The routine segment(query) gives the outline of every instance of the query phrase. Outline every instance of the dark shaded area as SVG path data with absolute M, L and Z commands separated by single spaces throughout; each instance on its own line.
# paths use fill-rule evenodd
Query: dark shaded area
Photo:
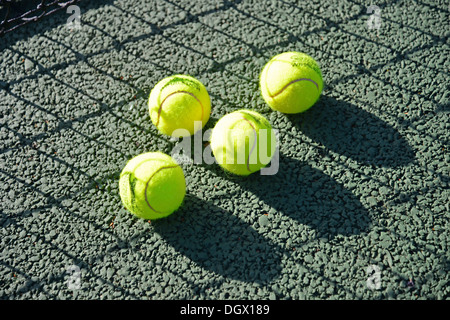
M 226 210 L 211 203 L 189 194 L 186 198 L 183 206 L 180 211 L 166 219 L 152 222 L 156 231 L 177 251 L 197 263 L 200 267 L 226 277 L 248 282 L 266 283 L 274 279 L 281 271 L 281 260 L 283 253 L 281 248 L 260 234 L 248 224 Z
M 241 187 L 250 191 L 276 210 L 316 230 L 318 238 L 330 239 L 338 235 L 349 236 L 368 231 L 371 221 L 369 214 L 356 196 L 335 180 L 322 172 L 298 160 L 290 158 L 280 154 L 278 174 L 272 175 L 251 175 L 248 179 L 237 182 Z
M 409 144 L 396 129 L 379 118 L 351 103 L 341 100 L 337 100 L 331 96 L 323 95 L 314 107 L 302 114 L 290 116 L 291 120 L 300 131 L 313 140 L 320 143 L 337 154 L 343 155 L 365 165 L 373 165 L 379 167 L 393 167 L 404 166 L 414 161 L 415 155 Z

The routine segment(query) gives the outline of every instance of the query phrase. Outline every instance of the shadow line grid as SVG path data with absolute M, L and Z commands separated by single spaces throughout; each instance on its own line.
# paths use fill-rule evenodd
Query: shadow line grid
M 278 297 L 282 299 L 323 298 L 335 297 L 357 299 L 368 297 L 378 299 L 397 297 L 416 299 L 423 291 L 427 297 L 441 298 L 449 295 L 444 288 L 435 289 L 443 281 L 436 281 L 437 285 L 432 284 L 429 275 L 432 271 L 444 278 L 442 272 L 447 264 L 444 253 L 448 244 L 445 239 L 442 248 L 433 250 L 421 241 L 414 241 L 414 236 L 399 236 L 404 240 L 404 247 L 408 248 L 408 243 L 421 243 L 421 248 L 428 248 L 422 258 L 418 252 L 414 263 L 415 271 L 408 271 L 407 264 L 403 260 L 403 267 L 392 269 L 392 261 L 401 261 L 401 250 L 395 250 L 392 241 L 384 241 L 378 251 L 363 246 L 375 234 L 394 234 L 394 230 L 389 224 L 383 225 L 389 218 L 390 213 L 397 217 L 403 201 L 407 203 L 406 197 L 395 194 L 391 209 L 386 212 L 384 208 L 373 207 L 365 202 L 366 197 L 381 197 L 373 194 L 377 189 L 371 186 L 388 174 L 393 176 L 398 175 L 400 169 L 380 166 L 381 162 L 362 164 L 360 160 L 369 160 L 366 155 L 354 158 L 345 152 L 355 150 L 348 140 L 340 137 L 337 141 L 345 146 L 346 150 L 333 149 L 335 141 L 322 138 L 309 140 L 301 125 L 315 116 L 320 117 L 319 112 L 316 108 L 307 114 L 291 118 L 269 112 L 260 98 L 255 103 L 253 95 L 252 105 L 266 114 L 289 134 L 301 141 L 311 141 L 311 149 L 317 154 L 327 153 L 335 162 L 326 159 L 322 156 L 311 161 L 299 161 L 289 160 L 292 156 L 304 159 L 304 145 L 297 149 L 285 148 L 286 153 L 283 163 L 289 168 L 307 174 L 301 178 L 314 184 L 316 179 L 325 185 L 341 191 L 339 197 L 324 206 L 331 211 L 339 210 L 335 203 L 342 201 L 348 205 L 350 210 L 370 211 L 370 216 L 384 215 L 380 225 L 373 229 L 344 236 L 338 233 L 337 238 L 327 238 L 331 231 L 321 225 L 327 221 L 333 225 L 321 207 L 314 204 L 314 200 L 333 199 L 332 193 L 320 192 L 316 194 L 306 192 L 309 198 L 303 200 L 308 206 L 310 213 L 315 213 L 324 220 L 310 219 L 308 214 L 301 216 L 302 210 L 290 209 L 288 205 L 297 203 L 299 195 L 293 193 L 287 196 L 288 206 L 282 206 L 275 200 L 282 194 L 274 192 L 265 195 L 263 187 L 253 185 L 250 180 L 237 187 L 234 183 L 225 182 L 223 186 L 235 190 L 238 197 L 236 201 L 225 202 L 229 209 L 219 206 L 203 192 L 200 186 L 191 187 L 191 193 L 196 196 L 188 201 L 205 218 L 203 224 L 198 225 L 198 218 L 189 215 L 189 209 L 184 209 L 177 215 L 161 223 L 152 224 L 132 219 L 123 209 L 117 212 L 118 202 L 115 180 L 123 162 L 132 154 L 159 147 L 169 152 L 174 143 L 160 138 L 156 131 L 146 122 L 145 101 L 151 87 L 158 78 L 181 70 L 185 71 L 199 63 L 195 74 L 211 85 L 216 107 L 213 112 L 213 117 L 218 117 L 235 106 L 240 106 L 239 101 L 247 101 L 234 86 L 242 82 L 245 92 L 251 95 L 251 91 L 257 89 L 257 80 L 252 80 L 258 73 L 258 67 L 276 51 L 299 48 L 317 53 L 322 50 L 326 50 L 319 55 L 327 70 L 336 69 L 343 74 L 336 73 L 326 89 L 321 108 L 330 104 L 337 107 L 341 106 L 351 114 L 355 107 L 361 109 L 356 114 L 384 127 L 383 121 L 389 121 L 390 126 L 397 121 L 396 113 L 382 112 L 390 109 L 374 109 L 364 101 L 355 100 L 344 92 L 338 90 L 350 79 L 354 81 L 358 79 L 371 80 L 375 78 L 381 83 L 386 81 L 381 75 L 387 63 L 363 66 L 360 74 L 354 75 L 333 67 L 333 60 L 343 61 L 357 69 L 361 69 L 358 59 L 354 60 L 340 56 L 338 48 L 330 43 L 324 46 L 312 39 L 329 36 L 328 41 L 340 36 L 335 33 L 343 32 L 351 38 L 356 38 L 373 45 L 364 49 L 362 53 L 371 54 L 379 45 L 377 37 L 367 36 L 367 30 L 360 26 L 353 32 L 345 30 L 352 25 L 361 22 L 362 26 L 367 16 L 364 5 L 350 0 L 345 5 L 361 8 L 355 15 L 336 20 L 336 15 L 327 16 L 334 7 L 330 2 L 323 7 L 317 4 L 306 13 L 324 22 L 324 26 L 317 28 L 304 26 L 304 32 L 292 31 L 279 20 L 259 17 L 263 12 L 272 12 L 271 17 L 284 16 L 284 10 L 292 5 L 286 1 L 282 1 L 284 6 L 271 5 L 266 7 L 250 1 L 224 1 L 222 6 L 209 8 L 199 13 L 191 13 L 192 4 L 176 4 L 170 1 L 162 1 L 157 4 L 171 13 L 167 15 L 173 17 L 175 22 L 165 24 L 165 19 L 161 24 L 149 22 L 151 18 L 139 19 L 136 9 L 133 13 L 126 4 L 134 2 L 122 1 L 110 5 L 106 13 L 121 12 L 126 15 L 105 14 L 101 16 L 107 21 L 116 17 L 133 17 L 149 27 L 151 31 L 137 36 L 125 36 L 113 27 L 108 31 L 106 22 L 104 30 L 96 27 L 95 15 L 89 16 L 93 21 L 85 21 L 83 27 L 91 28 L 92 35 L 99 34 L 111 39 L 111 47 L 107 46 L 96 52 L 85 53 L 74 46 L 70 41 L 76 41 L 75 33 L 67 38 L 61 37 L 61 31 L 48 30 L 44 37 L 73 54 L 66 61 L 46 67 L 40 64 L 40 58 L 28 55 L 18 44 L 4 50 L 25 58 L 35 65 L 39 66 L 38 71 L 26 76 L 19 75 L 17 80 L 11 81 L 1 87 L 6 87 L 6 98 L 2 98 L 2 118 L 0 127 L 2 135 L 11 134 L 17 137 L 15 145 L 3 145 L 1 155 L 4 161 L 1 174 L 15 184 L 23 185 L 42 196 L 46 194 L 32 184 L 21 178 L 14 166 L 6 167 L 14 163 L 14 157 L 23 157 L 25 149 L 30 149 L 52 162 L 57 162 L 69 171 L 77 171 L 91 182 L 80 186 L 80 192 L 65 195 L 59 199 L 55 199 L 44 205 L 39 205 L 39 200 L 28 208 L 19 212 L 2 208 L 2 231 L 6 236 L 12 227 L 22 229 L 28 235 L 40 238 L 39 233 L 28 231 L 29 224 L 39 224 L 39 219 L 32 219 L 33 212 L 48 213 L 50 224 L 55 217 L 52 209 L 64 212 L 64 222 L 68 227 L 72 224 L 85 225 L 94 235 L 98 232 L 105 234 L 108 240 L 114 237 L 117 245 L 101 255 L 97 255 L 94 250 L 83 259 L 83 247 L 74 249 L 74 253 L 65 252 L 44 238 L 43 242 L 53 249 L 49 251 L 62 252 L 65 260 L 60 266 L 73 260 L 89 270 L 83 279 L 84 285 L 90 288 L 76 293 L 64 288 L 65 271 L 61 270 L 52 277 L 45 279 L 39 277 L 39 270 L 35 270 L 35 275 L 22 272 L 11 263 L 2 261 L 5 270 L 16 270 L 25 280 L 25 286 L 12 285 L 2 291 L 2 298 L 25 298 L 39 294 L 40 289 L 45 286 L 44 295 L 58 299 L 68 299 L 80 297 L 124 298 L 139 299 L 145 297 L 150 298 L 179 297 L 173 289 L 179 286 L 187 293 L 181 297 L 206 299 L 221 297 Z M 230 236 L 234 239 L 215 246 L 225 252 L 235 246 L 239 247 L 236 252 L 230 251 L 230 256 L 246 253 L 239 244 L 238 235 L 243 234 L 259 241 L 251 242 L 250 248 L 256 251 L 249 255 L 250 262 L 257 266 L 257 261 L 271 256 L 272 267 L 276 267 L 272 273 L 265 275 L 264 270 L 267 261 L 251 272 L 246 267 L 246 260 L 236 257 L 236 261 L 229 260 L 219 261 L 226 256 L 217 251 L 207 250 L 209 257 L 198 253 L 197 246 L 203 241 L 213 243 L 218 240 L 216 236 L 207 234 L 210 226 L 206 222 L 210 213 L 215 213 L 216 221 L 222 220 L 227 221 L 214 227 L 217 235 L 224 231 L 222 240 Z M 20 121 L 4 111 L 11 106 L 11 97 L 15 102 L 18 109 L 31 107 L 59 120 L 58 125 L 46 133 L 29 134 L 30 130 L 23 131 L 10 126 L 10 121 Z M 49 83 L 70 101 L 74 98 L 81 98 L 72 107 L 81 108 L 81 115 L 76 116 L 65 114 L 63 104 L 52 104 L 50 109 L 34 91 L 24 95 L 23 86 L 31 86 L 45 75 Z M 246 25 L 242 25 L 242 30 L 252 25 L 249 34 L 257 35 L 259 31 L 269 27 L 278 38 L 268 45 L 260 45 L 272 39 L 268 34 L 266 38 L 246 37 L 227 33 L 216 26 L 210 26 L 207 19 L 216 15 L 222 23 L 228 19 L 247 21 Z M 259 216 L 265 212 L 272 212 L 269 217 L 282 216 L 278 213 L 287 213 L 287 217 L 280 218 L 278 225 L 304 225 L 306 238 L 295 239 L 295 231 L 288 232 L 297 244 L 293 255 L 291 245 L 278 240 L 286 227 L 274 228 L 270 230 L 259 225 Z M 211 46 L 213 54 L 204 45 L 200 39 L 191 40 L 179 38 L 177 34 L 193 36 L 184 28 L 194 24 L 199 24 L 203 33 L 207 34 L 209 39 L 229 39 L 231 45 L 235 43 L 247 48 L 242 54 L 234 48 L 230 51 L 235 52 L 228 60 L 222 60 L 220 54 L 228 46 L 221 42 Z M 331 264 L 323 264 L 314 260 L 321 255 L 316 252 L 324 252 L 332 257 L 336 249 L 340 253 L 358 245 L 364 253 L 358 257 L 361 263 L 350 269 L 348 282 L 336 274 L 342 266 L 348 266 L 348 262 L 342 257 Z M 405 50 L 386 45 L 380 45 L 394 53 L 394 57 L 386 61 L 394 66 L 403 63 L 411 53 L 428 50 L 447 43 L 448 37 L 435 38 L 430 32 L 423 32 L 426 36 L 434 38 L 431 43 Z M 383 277 L 390 284 L 379 291 L 367 290 L 365 282 L 367 278 L 365 267 L 372 263 L 383 266 Z M 86 157 L 80 167 L 70 162 L 71 149 L 80 147 L 70 144 L 77 143 L 85 144 L 89 140 L 95 148 L 89 153 L 94 157 Z M 350 179 L 329 177 L 323 173 L 340 167 L 346 175 L 357 175 L 363 178 L 356 189 L 347 190 Z M 112 88 L 104 88 L 99 99 L 98 92 L 88 94 L 88 89 L 83 89 L 84 77 L 90 74 L 96 74 L 98 78 L 87 80 L 87 87 L 105 79 Z M 40 140 L 52 140 L 58 144 L 54 147 L 64 151 L 64 144 L 68 152 L 63 153 L 64 157 L 47 153 L 52 147 L 47 150 L 33 149 Z M 174 54 L 173 58 L 159 59 L 159 63 L 153 62 L 158 53 L 145 53 L 152 44 L 156 44 Z M 110 156 L 109 168 L 100 176 L 91 168 L 91 164 L 100 165 L 95 156 Z M 402 93 L 407 92 L 414 99 L 424 100 L 434 104 L 439 101 L 422 96 L 402 85 L 395 85 L 394 89 Z M 179 271 L 177 263 L 171 263 L 169 256 L 179 263 L 186 258 L 192 275 L 188 277 Z M 147 250 L 160 248 L 162 254 L 154 253 L 150 260 L 158 272 L 148 270 L 143 264 L 148 258 Z M 239 205 L 239 200 L 247 200 L 245 194 L 248 187 L 250 194 L 255 194 L 259 201 L 252 206 Z M 116 70 L 102 63 L 105 60 L 110 62 L 121 60 L 125 62 L 124 70 Z M 423 283 L 425 288 L 418 287 L 411 289 L 405 285 L 412 274 L 418 278 L 417 285 Z M 223 173 L 214 171 L 207 171 L 207 177 L 214 181 L 223 181 Z M 126 253 L 138 262 L 135 269 L 126 267 Z M 195 243 L 186 247 L 177 236 L 180 232 Z M 178 224 L 182 222 L 205 233 L 202 237 Z M 90 206 L 102 211 L 103 223 L 96 221 L 97 214 L 88 210 Z M 122 131 L 124 133 L 113 135 L 123 140 L 118 147 L 109 134 Z M 201 168 L 189 168 L 189 173 L 194 175 L 192 181 L 199 181 L 197 174 Z M 76 80 L 72 78 L 73 71 L 83 66 L 81 77 Z M 136 281 L 130 270 L 137 271 L 146 281 Z M 429 240 L 436 244 L 442 233 L 442 229 Z M 442 74 L 445 69 L 433 69 L 425 65 L 429 72 Z M 19 237 L 16 244 L 17 248 L 25 245 L 27 240 Z M 306 183 L 295 188 L 299 194 L 305 193 Z M 430 227 L 429 217 L 424 215 L 419 221 Z M 210 277 L 209 286 L 198 281 L 203 276 Z M 11 255 L 15 246 L 9 241 L 5 247 Z M 445 159 L 445 153 L 439 152 L 431 156 L 437 159 Z M 141 238 L 149 241 L 136 245 L 140 236 L 133 238 L 143 230 Z M 138 140 L 125 137 L 134 134 L 146 135 Z M 427 259 L 438 262 L 431 267 L 427 264 L 421 265 Z M 107 96 L 111 89 L 118 90 L 122 94 Z M 184 63 L 172 63 L 174 58 L 185 58 Z M 390 1 L 384 3 L 384 9 L 399 2 Z M 92 135 L 91 128 L 97 125 L 98 134 Z M 245 283 L 243 290 L 235 289 L 235 285 Z M 246 70 L 241 67 L 253 60 L 250 68 Z M 424 165 L 428 162 L 421 155 L 416 154 Z M 72 200 L 70 206 L 61 205 L 64 200 Z M 420 117 L 408 119 L 411 124 L 417 122 Z M 394 126 L 393 132 L 399 130 L 401 136 L 406 132 Z M 126 80 L 126 75 L 135 75 L 140 74 L 136 81 L 133 76 Z M 71 207 L 75 202 L 81 210 L 76 211 Z M 332 108 L 326 112 L 331 116 L 337 110 Z M 237 25 L 232 27 L 237 34 L 241 28 Z M 113 103 L 116 96 L 121 96 L 119 103 Z M 395 153 L 387 154 L 395 162 Z M 419 271 L 424 268 L 429 270 L 426 275 Z M 303 10 L 300 4 L 295 4 L 299 12 Z M 252 224 L 243 223 L 243 218 L 253 222 Z M 415 137 L 407 142 L 419 143 Z M 433 188 L 440 191 L 442 186 L 438 184 Z M 407 166 L 418 166 L 415 160 Z M 423 251 L 414 245 L 411 250 Z M 34 286 L 35 282 L 45 283 L 45 285 Z M 376 107 L 382 107 L 379 103 L 371 102 Z M 83 109 L 87 107 L 95 107 L 92 111 Z M 76 230 L 82 231 L 84 227 L 76 226 Z M 427 132 L 415 128 L 416 133 Z M 435 141 L 437 146 L 443 145 L 441 141 Z M 318 239 L 322 227 L 325 232 Z M 118 277 L 111 281 L 111 273 Z M 255 250 L 262 250 L 266 253 L 262 255 Z M 421 174 L 428 169 L 419 168 Z M 121 259 L 117 252 L 125 253 Z M 380 242 L 375 242 L 374 247 L 380 246 Z M 296 284 L 287 286 L 285 281 Z M 97 203 L 107 200 L 103 206 Z M 303 270 L 292 274 L 291 270 Z M 379 146 L 372 140 L 376 150 Z M 421 31 L 414 26 L 412 31 Z M 422 239 L 423 235 L 417 234 L 418 239 Z M 2 259 L 9 254 L 3 252 Z M 323 130 L 318 127 L 317 135 Z M 230 77 L 233 83 L 226 83 Z M 101 7 L 91 12 L 101 11 Z M 240 70 L 244 70 L 245 75 L 240 74 Z M 290 135 L 282 135 L 286 140 Z M 110 227 L 113 220 L 115 228 Z M 226 232 L 228 228 L 237 229 Z M 437 11 L 439 5 L 432 8 Z M 137 62 L 137 66 L 132 66 L 133 62 Z M 137 71 L 144 65 L 143 71 Z M 382 144 L 389 140 L 380 140 Z M 391 24 L 396 22 L 386 19 Z M 61 239 L 61 244 L 68 240 Z M 262 280 L 262 285 L 255 286 Z M 247 211 L 250 217 L 244 216 Z M 260 249 L 258 242 L 263 244 Z M 333 249 L 332 244 L 339 248 Z M 272 256 L 268 253 L 273 249 Z M 337 114 L 340 120 L 345 120 Z M 145 73 L 151 74 L 146 78 Z M 116 124 L 110 127 L 111 122 Z M 32 278 L 37 281 L 28 281 Z M 110 290 L 106 289 L 109 283 Z M 260 10 L 264 7 L 266 11 Z M 89 241 L 85 240 L 87 246 Z

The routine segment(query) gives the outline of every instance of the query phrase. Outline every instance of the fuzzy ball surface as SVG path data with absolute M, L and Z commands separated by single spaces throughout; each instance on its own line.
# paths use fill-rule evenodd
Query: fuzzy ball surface
M 274 110 L 288 114 L 292 114 L 304 112 L 313 106 L 319 98 L 323 89 L 323 84 L 322 73 L 318 63 L 310 56 L 301 52 L 284 52 L 273 57 L 264 67 L 260 75 L 260 88 L 262 96 L 268 105 Z
M 122 170 L 120 177 L 119 184 L 120 196 L 123 204 L 131 213 L 140 218 L 151 220 L 159 219 L 168 216 L 177 210 L 183 202 L 186 191 L 186 185 L 184 173 L 181 167 L 169 155 L 159 152 L 147 152 L 139 155 L 131 159 Z
M 159 81 L 151 91 L 149 96 L 148 103 L 150 117 L 152 122 L 160 132 L 168 136 L 181 137 L 192 135 L 196 132 L 204 127 L 210 117 L 211 111 L 211 104 L 210 97 L 205 86 L 197 79 L 191 76 L 181 74 L 167 77 Z

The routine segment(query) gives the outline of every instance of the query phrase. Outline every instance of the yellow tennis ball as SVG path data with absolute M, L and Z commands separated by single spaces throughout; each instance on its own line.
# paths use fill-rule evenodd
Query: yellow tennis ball
M 246 176 L 259 170 L 269 164 L 274 154 L 276 147 L 276 136 L 268 120 L 260 114 L 254 111 L 248 110 L 238 110 L 222 117 L 213 128 L 211 135 L 211 149 L 218 164 L 227 171 L 237 175 Z
M 323 82 L 321 70 L 317 62 L 310 56 L 304 53 L 298 52 L 284 52 L 273 57 L 264 67 L 260 75 L 260 87 L 262 95 L 267 104 L 274 110 L 289 114 L 300 113 L 306 111 L 316 103 L 320 96 L 323 89 Z
M 154 220 L 168 216 L 177 210 L 183 202 L 186 191 L 185 177 L 182 169 L 170 156 L 160 152 L 147 152 L 139 155 L 131 159 L 122 170 L 119 182 L 119 191 L 122 202 L 126 209 L 136 216 L 143 219 Z
M 210 117 L 211 109 L 210 97 L 205 87 L 200 81 L 189 75 L 174 75 L 160 80 L 151 91 L 148 100 L 149 112 L 152 123 L 156 126 L 161 133 L 171 136 L 182 137 L 192 135 L 196 132 L 204 127 Z

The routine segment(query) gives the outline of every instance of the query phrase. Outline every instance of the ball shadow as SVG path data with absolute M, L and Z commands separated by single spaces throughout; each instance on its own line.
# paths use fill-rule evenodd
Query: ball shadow
M 279 171 L 274 175 L 253 175 L 246 179 L 239 182 L 240 186 L 248 190 L 256 195 L 269 206 L 295 220 L 316 230 L 316 238 L 332 239 L 338 235 L 348 236 L 362 233 L 368 230 L 371 224 L 369 213 L 356 196 L 341 184 L 319 170 L 297 160 L 286 157 L 280 153 L 279 162 Z
M 348 102 L 335 99 L 329 96 L 323 95 L 316 105 L 303 114 L 288 116 L 294 125 L 304 134 L 314 141 L 322 144 L 334 152 L 352 159 L 362 164 L 384 167 L 394 167 L 406 165 L 414 161 L 415 155 L 409 144 L 396 129 L 376 116 Z
M 226 210 L 192 195 L 188 194 L 182 207 L 173 215 L 163 219 L 152 222 L 156 232 L 160 234 L 164 240 L 178 252 L 190 259 L 204 269 L 229 278 L 247 282 L 266 283 L 277 277 L 281 270 L 282 249 L 261 235 L 247 223 L 243 221 Z

